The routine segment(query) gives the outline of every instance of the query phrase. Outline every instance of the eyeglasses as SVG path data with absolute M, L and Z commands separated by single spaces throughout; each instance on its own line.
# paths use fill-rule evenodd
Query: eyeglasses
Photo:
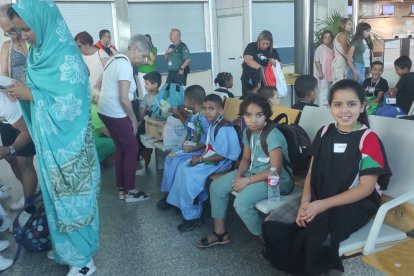
M 242 116 L 246 119 L 251 119 L 256 118 L 254 119 L 259 120 L 263 118 L 264 116 L 264 114 L 263 113 L 260 113 L 256 114 L 245 114 Z

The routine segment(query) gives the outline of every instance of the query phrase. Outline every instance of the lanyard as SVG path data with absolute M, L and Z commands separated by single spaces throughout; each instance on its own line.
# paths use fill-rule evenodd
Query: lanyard
M 252 133 L 250 141 L 251 157 L 250 162 L 249 171 L 251 174 L 252 167 L 253 169 L 253 164 L 256 150 L 257 146 L 260 142 L 261 136 L 263 129 L 266 125 L 266 121 L 265 124 L 265 125 L 260 132 L 256 141 L 256 143 L 254 143 L 253 135 L 253 131 Z

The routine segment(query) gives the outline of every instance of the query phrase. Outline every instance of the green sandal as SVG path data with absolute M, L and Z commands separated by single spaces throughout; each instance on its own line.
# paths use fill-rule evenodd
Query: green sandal
M 217 237 L 217 241 L 216 241 L 209 243 L 207 237 L 202 239 L 197 242 L 197 247 L 202 248 L 207 248 L 218 245 L 224 245 L 229 243 L 231 241 L 228 239 L 224 240 L 224 238 L 227 234 L 227 232 L 225 232 L 222 234 L 217 234 L 217 233 L 213 231 L 213 235 Z

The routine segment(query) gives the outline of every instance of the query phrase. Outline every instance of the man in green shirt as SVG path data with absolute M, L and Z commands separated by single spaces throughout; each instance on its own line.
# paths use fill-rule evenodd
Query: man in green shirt
M 169 72 L 167 78 L 166 83 L 176 83 L 185 86 L 186 84 L 187 75 L 189 72 L 189 65 L 191 61 L 190 53 L 186 44 L 181 41 L 181 33 L 179 29 L 172 28 L 170 32 L 170 40 L 172 43 L 166 51 L 164 57 L 168 64 L 168 68 Z

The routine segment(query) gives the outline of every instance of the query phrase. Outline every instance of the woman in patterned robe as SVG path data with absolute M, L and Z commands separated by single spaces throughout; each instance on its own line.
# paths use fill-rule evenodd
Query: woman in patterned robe
M 20 0 L 9 9 L 8 14 L 14 25 L 22 31 L 22 36 L 30 45 L 25 83 L 19 82 L 5 91 L 11 99 L 19 99 L 25 120 L 33 139 L 38 156 L 39 180 L 47 216 L 55 261 L 70 266 L 69 275 L 90 275 L 96 270 L 92 258 L 97 251 L 99 238 L 99 221 L 97 196 L 99 191 L 100 169 L 95 148 L 93 143 L 90 120 L 90 99 L 88 75 L 86 66 L 61 14 L 52 0 Z

